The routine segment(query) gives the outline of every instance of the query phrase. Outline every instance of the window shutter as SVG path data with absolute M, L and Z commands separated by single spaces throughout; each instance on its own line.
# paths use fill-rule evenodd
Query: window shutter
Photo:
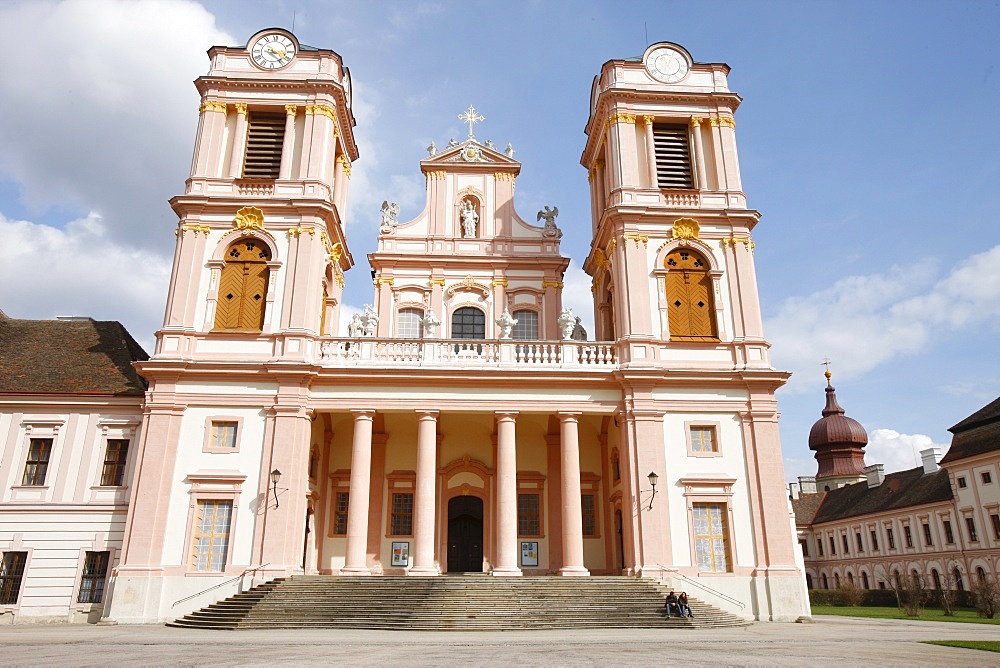
M 279 174 L 285 125 L 285 116 L 277 114 L 268 114 L 250 113 L 246 154 L 243 174 L 244 178 L 269 179 L 277 179 Z
M 689 189 L 693 187 L 687 126 L 673 126 L 655 125 L 653 130 L 658 187 L 663 188 L 682 188 Z

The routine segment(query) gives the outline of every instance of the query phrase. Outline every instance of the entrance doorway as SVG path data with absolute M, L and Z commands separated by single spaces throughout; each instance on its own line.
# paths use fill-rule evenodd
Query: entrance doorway
M 451 499 L 448 504 L 448 537 L 447 572 L 483 572 L 483 500 L 473 496 L 460 496 Z

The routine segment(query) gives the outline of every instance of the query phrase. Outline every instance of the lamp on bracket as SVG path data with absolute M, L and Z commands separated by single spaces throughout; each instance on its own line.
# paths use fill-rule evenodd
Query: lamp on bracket
M 650 498 L 650 502 L 648 510 L 652 510 L 653 499 L 655 498 L 656 490 L 656 485 L 658 481 L 658 475 L 654 472 L 650 472 L 647 477 L 652 489 L 652 494 Z
M 277 492 L 277 486 L 282 474 L 279 469 L 274 469 L 270 474 L 270 479 L 275 499 L 275 508 L 279 507 Z

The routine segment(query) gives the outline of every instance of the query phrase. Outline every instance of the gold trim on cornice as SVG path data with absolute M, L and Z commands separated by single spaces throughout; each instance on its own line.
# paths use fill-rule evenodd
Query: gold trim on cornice
M 351 177 L 351 165 L 349 161 L 344 154 L 339 154 L 336 159 L 336 162 L 342 165 L 345 173 L 347 177 Z
M 542 281 L 542 287 L 543 289 L 551 287 L 551 288 L 560 289 L 564 288 L 564 283 L 560 281 Z
M 206 100 L 199 107 L 199 113 L 207 111 L 220 112 L 227 115 L 227 106 L 225 102 Z
M 634 242 L 637 248 L 638 248 L 640 241 L 643 245 L 647 245 L 649 237 L 646 235 L 631 233 L 626 233 L 622 235 L 623 242 L 626 243 L 630 240 Z
M 335 264 L 339 264 L 339 262 L 343 254 L 343 245 L 339 242 L 335 242 L 330 248 L 329 255 Z
M 443 180 L 446 176 L 446 172 L 442 170 L 443 171 L 429 171 L 425 172 L 425 176 L 430 180 Z
M 338 272 L 337 274 L 336 272 L 335 280 L 342 289 L 345 285 L 345 280 L 343 274 Z
M 245 103 L 235 103 L 234 106 L 238 115 L 247 115 L 248 109 L 248 105 Z
M 495 179 L 499 181 L 509 181 L 513 182 L 516 178 L 514 174 L 509 172 L 495 172 L 494 175 Z
M 211 233 L 211 228 L 203 225 L 187 224 L 183 224 L 180 228 L 179 233 L 193 232 L 197 237 L 197 234 L 203 234 L 207 237 Z M 176 234 L 178 231 L 174 230 Z
M 294 227 L 289 229 L 287 233 L 289 238 L 294 237 L 299 237 L 302 233 L 307 233 L 311 236 L 315 236 L 316 228 L 312 227 L 301 226 L 299 227 Z
M 712 117 L 710 120 L 711 126 L 715 127 L 718 126 L 727 126 L 733 129 L 736 128 L 735 119 L 731 117 L 724 116 L 722 117 Z
M 755 248 L 755 244 L 750 237 L 738 237 L 734 236 L 729 238 L 723 238 L 721 241 L 723 248 L 732 243 L 734 250 L 737 243 L 742 243 L 746 249 L 753 252 Z

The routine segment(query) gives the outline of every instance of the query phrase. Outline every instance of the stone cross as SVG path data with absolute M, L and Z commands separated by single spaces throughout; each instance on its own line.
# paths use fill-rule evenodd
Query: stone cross
M 473 126 L 476 122 L 481 122 L 485 120 L 484 116 L 478 114 L 472 105 L 470 105 L 469 109 L 462 114 L 458 115 L 458 119 L 465 121 L 469 124 L 469 130 L 468 139 L 474 139 Z

